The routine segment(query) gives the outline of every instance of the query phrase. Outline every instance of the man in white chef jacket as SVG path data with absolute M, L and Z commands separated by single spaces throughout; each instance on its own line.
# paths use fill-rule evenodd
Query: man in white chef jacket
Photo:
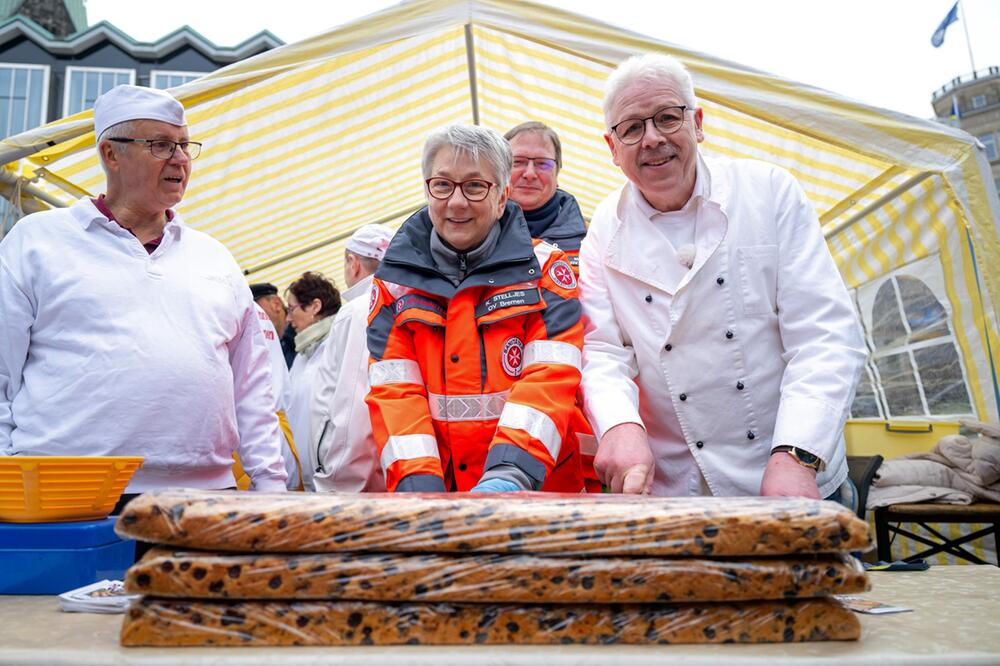
M 629 182 L 598 206 L 580 253 L 580 290 L 586 325 L 582 375 L 586 409 L 600 444 L 594 467 L 612 491 L 673 496 L 738 495 L 837 497 L 848 475 L 842 431 L 866 352 L 852 303 L 824 241 L 816 214 L 792 175 L 770 164 L 749 160 L 708 160 L 699 155 L 704 111 L 697 105 L 690 75 L 678 61 L 665 55 L 647 55 L 626 60 L 608 79 L 604 105 L 607 145 Z
M 35 213 L 19 221 L 0 244 L 0 452 L 9 455 L 142 456 L 146 459 L 126 489 L 126 496 L 166 487 L 217 489 L 235 487 L 232 453 L 237 450 L 254 490 L 284 491 L 286 475 L 281 453 L 268 359 L 249 288 L 235 260 L 221 243 L 186 225 L 172 209 L 182 201 L 201 144 L 190 140 L 182 105 L 167 92 L 134 86 L 117 86 L 97 99 L 94 111 L 96 146 L 107 177 L 106 195 L 83 198 L 68 208 Z
M 342 295 L 345 304 L 335 317 L 322 360 L 317 369 L 311 408 L 311 421 L 317 447 L 316 459 L 319 464 L 313 479 L 317 492 L 385 492 L 385 481 L 379 461 L 365 396 L 369 393 L 368 376 L 369 358 L 366 333 L 373 279 L 394 234 L 393 230 L 382 224 L 367 224 L 356 230 L 346 244 L 344 267 L 346 290 Z

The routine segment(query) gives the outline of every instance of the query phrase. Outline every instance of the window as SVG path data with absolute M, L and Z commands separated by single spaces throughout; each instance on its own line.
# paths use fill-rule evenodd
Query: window
M 174 88 L 201 77 L 209 72 L 187 72 L 177 71 L 151 70 L 151 87 L 161 89 Z
M 853 417 L 906 417 L 955 416 L 972 414 L 971 402 L 960 357 L 949 325 L 949 314 L 934 290 L 943 292 L 943 276 L 936 256 L 915 263 L 887 277 L 859 288 L 858 298 L 872 354 L 862 376 L 851 411 Z
M 11 64 L 0 64 L 0 136 L 12 136 L 45 123 L 46 116 L 49 70 L 48 66 L 31 66 Z
M 971 100 L 972 106 L 973 109 L 977 109 L 982 108 L 986 106 L 986 95 L 974 95 Z
M 998 152 L 993 132 L 976 137 L 983 145 L 985 147 L 987 159 L 992 162 L 998 160 Z
M 67 67 L 63 114 L 68 116 L 93 107 L 96 100 L 99 96 L 117 85 L 126 84 L 134 84 L 135 74 L 134 70 L 125 69 Z

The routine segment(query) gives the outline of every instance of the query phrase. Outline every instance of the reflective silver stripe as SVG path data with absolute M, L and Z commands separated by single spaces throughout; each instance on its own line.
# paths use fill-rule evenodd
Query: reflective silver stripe
M 536 258 L 540 265 L 544 268 L 551 256 L 559 248 L 549 243 L 543 241 L 534 246 L 534 253 Z
M 438 446 L 434 435 L 412 434 L 410 435 L 390 436 L 382 452 L 380 461 L 384 473 L 394 463 L 400 460 L 409 460 L 426 457 L 439 458 Z
M 596 456 L 598 449 L 598 441 L 595 435 L 582 433 L 576 433 L 579 444 L 581 455 Z
M 561 448 L 561 437 L 555 424 L 548 415 L 541 411 L 523 404 L 509 402 L 505 405 L 497 426 L 502 426 L 525 431 L 532 437 L 542 442 L 554 460 L 558 460 L 559 452 Z
M 524 349 L 524 368 L 533 364 L 558 364 L 567 365 L 579 370 L 581 369 L 581 351 L 576 346 L 566 342 L 542 340 L 529 342 Z
M 445 395 L 429 393 L 428 400 L 431 419 L 451 422 L 492 420 L 500 418 L 510 390 L 495 393 L 463 395 Z
M 415 361 L 402 359 L 404 360 L 389 360 L 373 363 L 369 368 L 370 385 L 373 387 L 382 385 L 402 383 L 424 384 L 419 366 Z

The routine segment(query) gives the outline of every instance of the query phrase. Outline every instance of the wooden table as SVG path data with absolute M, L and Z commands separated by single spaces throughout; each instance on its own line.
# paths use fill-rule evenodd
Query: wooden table
M 460 666 L 496 666 L 506 664 L 549 666 L 576 664 L 599 666 L 629 664 L 765 666 L 825 663 L 838 666 L 875 666 L 914 665 L 953 666 L 1000 664 L 1000 568 L 969 566 L 938 566 L 924 572 L 872 572 L 873 589 L 865 597 L 913 608 L 913 612 L 878 616 L 860 615 L 864 633 L 858 642 L 751 645 L 431 647 L 425 646 L 347 648 L 124 648 L 117 646 L 121 616 L 60 613 L 55 597 L 0 596 L 0 664 L 89 666 L 111 664 L 184 666 L 301 666 L 326 664 Z

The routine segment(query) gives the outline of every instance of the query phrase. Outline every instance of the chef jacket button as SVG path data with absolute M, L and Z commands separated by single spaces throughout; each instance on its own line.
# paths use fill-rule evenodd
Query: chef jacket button
M 667 343 L 664 348 L 668 352 L 672 350 L 672 344 L 668 343 Z
M 678 396 L 681 401 L 685 401 L 687 400 L 687 396 L 686 393 L 682 393 Z
M 459 360 L 459 356 L 456 354 L 452 354 L 450 358 L 450 359 L 453 363 L 457 363 Z
M 742 391 L 745 387 L 743 382 L 742 381 L 738 381 L 736 385 L 737 390 L 738 390 Z
M 716 281 L 718 285 L 723 285 L 725 281 L 724 277 L 720 276 L 718 277 L 717 277 Z
M 695 444 L 696 447 L 700 449 L 704 447 L 704 442 L 699 440 Z
M 755 439 L 756 436 L 754 432 L 752 431 L 748 431 L 747 433 L 747 437 L 750 441 L 751 440 Z
M 734 336 L 734 332 L 731 330 L 727 330 L 725 333 L 725 337 L 728 339 L 732 339 Z
M 467 470 L 467 466 L 465 463 L 461 463 L 458 465 L 458 469 L 463 472 Z
M 645 301 L 648 303 L 651 303 L 653 299 L 651 294 L 647 294 L 645 297 Z

